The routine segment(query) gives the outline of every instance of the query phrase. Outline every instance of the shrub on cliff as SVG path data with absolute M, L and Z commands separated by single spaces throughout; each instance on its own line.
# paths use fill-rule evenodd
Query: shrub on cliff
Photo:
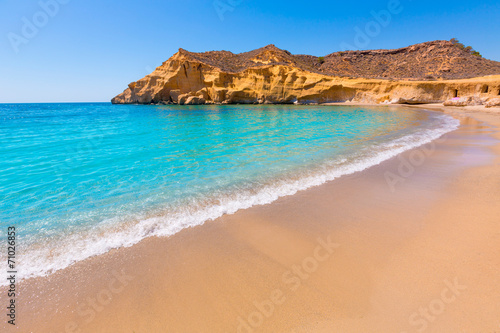
M 465 46 L 464 44 L 460 43 L 458 39 L 457 38 L 453 38 L 449 40 L 452 44 L 465 51 L 475 56 L 482 57 L 482 56 L 479 52 L 475 50 L 470 46 Z
M 456 38 L 452 38 L 450 41 L 451 43 L 461 49 L 465 49 L 465 45 L 459 42 L 460 41 Z

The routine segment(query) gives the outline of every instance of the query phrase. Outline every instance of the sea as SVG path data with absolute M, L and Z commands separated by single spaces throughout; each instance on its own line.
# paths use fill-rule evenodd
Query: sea
M 380 106 L 216 105 L 193 106 L 157 105 L 113 105 L 109 103 L 63 103 L 59 104 L 0 104 L 0 238 L 6 247 L 8 226 L 16 229 L 16 268 L 20 279 L 45 276 L 82 260 L 105 253 L 113 249 L 131 246 L 150 236 L 168 237 L 184 229 L 209 223 L 220 216 L 258 205 L 266 205 L 280 198 L 374 166 L 406 150 L 422 145 L 458 128 L 459 122 L 447 114 L 400 106 Z M 7 262 L 7 250 L 0 252 L 0 262 Z

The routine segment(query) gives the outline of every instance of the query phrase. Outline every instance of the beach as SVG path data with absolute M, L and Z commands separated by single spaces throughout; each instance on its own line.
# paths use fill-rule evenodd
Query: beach
M 148 238 L 130 247 L 117 249 L 76 263 L 47 277 L 30 279 L 19 283 L 17 326 L 13 328 L 2 322 L 2 331 L 15 332 L 352 332 L 500 332 L 500 288 L 497 283 L 500 272 L 500 132 L 500 111 L 496 108 L 445 108 L 433 105 L 424 105 L 419 107 L 444 111 L 461 120 L 460 128 L 431 143 L 410 150 L 370 168 L 279 199 L 270 204 L 252 207 L 179 232 L 172 236 Z M 7 289 L 1 286 L 0 291 L 3 296 Z

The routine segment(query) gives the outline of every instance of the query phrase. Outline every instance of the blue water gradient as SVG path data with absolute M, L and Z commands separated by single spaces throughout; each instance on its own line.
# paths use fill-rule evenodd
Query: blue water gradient
M 198 106 L 113 105 L 106 103 L 89 104 L 0 104 L 0 227 L 2 231 L 9 225 L 16 225 L 28 253 L 25 264 L 44 261 L 45 270 L 56 270 L 79 259 L 100 253 L 110 248 L 133 244 L 120 238 L 128 238 L 126 229 L 136 227 L 141 220 L 176 214 L 177 219 L 157 220 L 149 233 L 167 226 L 173 232 L 190 225 L 190 219 L 201 221 L 200 209 L 218 205 L 222 213 L 252 205 L 237 206 L 238 199 L 247 200 L 253 194 L 262 196 L 262 188 L 272 191 L 274 184 L 286 184 L 339 167 L 346 168 L 349 164 L 395 146 L 397 141 L 429 129 L 438 130 L 446 123 L 443 119 L 424 112 L 399 107 L 297 106 L 250 105 Z M 71 244 L 64 245 L 63 239 L 69 239 L 83 256 L 63 257 Z M 59 255 L 47 257 L 47 249 L 57 242 L 62 247 Z M 106 249 L 89 248 L 86 240 L 90 239 Z M 44 269 L 39 268 L 30 275 L 42 274 Z M 143 230 L 134 233 L 142 233 L 139 238 L 149 235 Z M 221 207 L 230 201 L 231 207 Z

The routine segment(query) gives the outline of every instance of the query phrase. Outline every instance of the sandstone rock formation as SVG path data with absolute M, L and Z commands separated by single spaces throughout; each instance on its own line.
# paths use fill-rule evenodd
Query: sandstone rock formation
M 485 106 L 486 108 L 495 107 L 500 107 L 500 98 L 493 98 L 486 102 Z
M 320 63 L 317 57 L 291 54 L 272 45 L 246 53 L 236 54 L 226 51 L 216 51 L 201 53 L 192 53 L 182 49 L 146 77 L 130 84 L 124 92 L 112 99 L 112 103 L 168 103 L 186 105 L 219 103 L 223 104 L 240 103 L 300 103 L 357 102 L 402 104 L 407 103 L 446 103 L 450 105 L 467 105 L 486 104 L 500 95 L 500 63 L 474 56 L 445 41 L 434 41 L 396 50 L 352 51 L 331 54 L 325 57 L 325 61 Z M 476 75 L 490 75 L 481 77 Z M 347 74 L 351 77 L 341 76 Z

